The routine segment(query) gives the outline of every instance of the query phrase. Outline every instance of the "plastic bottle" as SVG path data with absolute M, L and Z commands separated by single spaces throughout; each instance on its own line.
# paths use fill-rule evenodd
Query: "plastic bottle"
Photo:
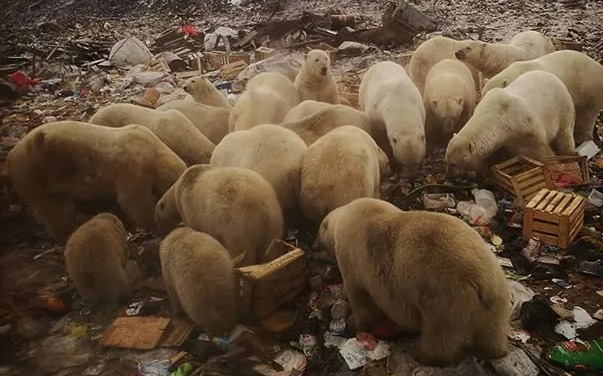
M 566 369 L 578 371 L 583 370 L 603 370 L 603 339 L 598 340 L 582 341 L 567 341 L 559 343 L 550 349 L 548 355 L 549 360 L 560 365 Z
M 473 225 L 486 225 L 490 223 L 490 219 L 486 210 L 472 201 L 462 201 L 457 204 L 456 208 L 459 213 Z

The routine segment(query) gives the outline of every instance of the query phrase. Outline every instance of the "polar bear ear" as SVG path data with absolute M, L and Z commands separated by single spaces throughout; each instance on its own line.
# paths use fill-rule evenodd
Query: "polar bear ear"
M 460 105 L 464 104 L 463 103 L 463 99 L 464 98 L 460 97 L 456 99 L 457 103 Z
M 303 54 L 304 60 L 307 60 L 309 54 L 307 52 Z
M 470 154 L 473 154 L 475 150 L 475 143 L 476 142 L 472 141 L 467 144 L 467 149 Z
M 502 83 L 502 88 L 503 88 L 507 87 L 508 83 L 507 79 L 506 81 L 505 79 Z

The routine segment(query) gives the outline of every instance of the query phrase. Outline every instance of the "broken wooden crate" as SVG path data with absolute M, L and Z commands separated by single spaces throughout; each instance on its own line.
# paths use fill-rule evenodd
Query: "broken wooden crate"
M 545 172 L 543 163 L 525 156 L 519 156 L 493 166 L 492 171 L 496 185 L 503 190 L 527 202 L 539 192 L 541 188 L 546 188 L 551 186 L 546 173 Z
M 530 201 L 526 206 L 524 210 L 523 229 L 523 236 L 525 240 L 531 237 L 537 237 L 542 243 L 566 249 L 576 237 L 583 226 L 585 201 L 583 197 L 567 193 L 551 190 L 544 188 L 539 191 Z
M 284 304 L 292 301 L 303 292 L 305 286 L 306 262 L 304 251 L 280 240 L 274 240 L 265 254 L 277 254 L 281 256 L 268 263 L 237 268 L 237 280 L 240 286 L 240 292 L 243 313 L 257 319 L 263 319 L 275 312 Z
M 590 181 L 587 156 L 556 156 L 554 157 L 547 157 L 542 160 L 545 166 L 545 172 L 547 173 L 550 184 L 549 188 L 560 188 L 587 185 Z

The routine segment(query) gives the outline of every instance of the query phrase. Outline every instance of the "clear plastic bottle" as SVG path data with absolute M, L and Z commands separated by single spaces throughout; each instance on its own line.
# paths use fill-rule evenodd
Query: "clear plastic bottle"
M 485 209 L 486 215 L 491 219 L 495 217 L 498 211 L 497 203 L 493 193 L 491 191 L 484 189 L 474 189 L 472 192 L 474 196 L 476 204 Z

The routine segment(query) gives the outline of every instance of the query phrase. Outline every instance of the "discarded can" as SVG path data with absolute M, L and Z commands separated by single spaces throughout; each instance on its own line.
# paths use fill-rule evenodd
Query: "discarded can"
M 523 256 L 527 258 L 528 260 L 532 261 L 536 260 L 540 252 L 540 243 L 539 239 L 535 237 L 531 237 L 528 241 L 528 242 L 525 248 L 523 248 L 522 252 L 521 252 Z
M 603 339 L 598 340 L 584 341 L 568 341 L 562 342 L 552 347 L 549 351 L 547 356 L 549 360 L 569 370 L 579 371 L 584 370 L 599 370 L 603 369 Z

